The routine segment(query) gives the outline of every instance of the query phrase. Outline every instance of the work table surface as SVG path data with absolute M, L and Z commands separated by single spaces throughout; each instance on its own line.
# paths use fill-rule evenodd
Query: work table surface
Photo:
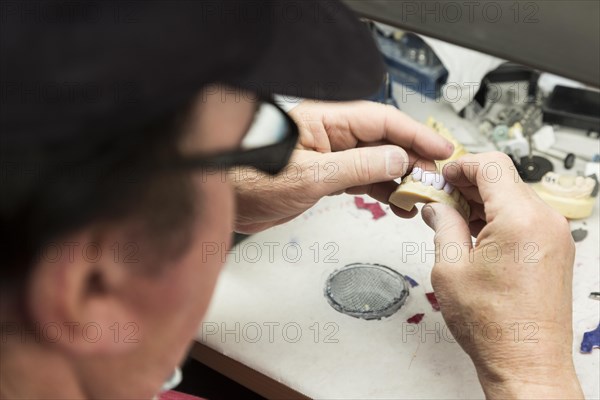
M 230 253 L 217 286 L 211 306 L 198 335 L 198 342 L 311 398 L 390 398 L 482 398 L 483 394 L 472 363 L 449 333 L 440 312 L 433 310 L 424 293 L 431 292 L 430 273 L 434 262 L 433 233 L 418 216 L 411 220 L 399 219 L 384 205 L 385 216 L 375 220 L 369 211 L 355 207 L 354 196 L 342 195 L 326 198 L 295 220 L 250 237 Z M 414 279 L 419 285 L 411 289 L 405 305 L 388 319 L 366 321 L 341 314 L 329 305 L 324 295 L 325 281 L 332 272 L 348 264 L 357 262 L 382 264 Z M 599 291 L 599 204 L 589 219 L 571 222 L 572 229 L 585 229 L 588 237 L 578 243 L 574 269 L 573 304 L 574 360 L 586 398 L 600 398 L 600 351 L 596 349 L 590 354 L 580 354 L 579 349 L 583 333 L 595 329 L 600 319 L 600 302 L 589 298 L 590 292 Z M 455 133 L 465 126 L 463 121 L 450 111 L 448 104 L 413 104 L 403 104 L 402 109 L 423 122 L 431 114 Z M 559 132 L 556 139 L 568 146 L 581 142 L 580 146 L 597 150 L 598 142 L 588 138 L 565 139 Z M 406 319 L 418 313 L 426 314 L 420 324 L 409 324 Z M 519 326 L 521 340 L 532 331 Z M 547 295 L 552 293 L 540 293 L 540 302 Z M 375 201 L 363 195 L 366 202 Z

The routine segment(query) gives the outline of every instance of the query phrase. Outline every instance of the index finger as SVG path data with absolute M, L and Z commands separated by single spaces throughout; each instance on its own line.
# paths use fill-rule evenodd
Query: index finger
M 453 145 L 429 127 L 413 119 L 393 106 L 376 103 L 367 103 L 359 102 L 360 107 L 366 107 L 366 109 L 356 109 L 347 116 L 353 133 L 359 140 L 364 141 L 386 140 L 391 143 L 401 146 L 406 150 L 412 150 L 425 158 L 433 160 L 442 160 L 450 157 L 453 152 Z
M 512 161 L 506 154 L 500 152 L 469 154 L 444 166 L 443 173 L 444 178 L 459 189 L 468 190 L 474 186 L 478 190 L 486 209 L 494 210 L 507 204 L 513 204 L 518 200 L 530 197 L 529 188 L 520 178 Z

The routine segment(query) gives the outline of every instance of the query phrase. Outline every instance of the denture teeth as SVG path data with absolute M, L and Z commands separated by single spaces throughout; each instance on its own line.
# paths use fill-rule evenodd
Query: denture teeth
M 447 194 L 451 194 L 453 192 L 454 188 L 450 183 L 445 183 L 443 187 L 443 189 Z
M 438 174 L 435 175 L 435 180 L 433 181 L 432 186 L 437 190 L 442 190 L 445 184 L 445 180 L 442 175 Z
M 418 167 L 414 167 L 414 168 L 411 174 L 415 180 L 420 181 L 422 176 L 423 171 L 422 169 Z
M 422 175 L 421 180 L 422 183 L 427 186 L 431 186 L 435 180 L 436 178 L 437 173 L 427 171 L 423 171 Z

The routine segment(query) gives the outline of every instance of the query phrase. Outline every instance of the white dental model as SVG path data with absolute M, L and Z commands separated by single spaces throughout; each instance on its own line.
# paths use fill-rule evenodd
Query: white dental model
M 389 199 L 390 203 L 404 210 L 409 211 L 413 209 L 416 203 L 422 203 L 437 202 L 446 204 L 458 210 L 467 221 L 470 215 L 470 206 L 457 189 L 456 191 L 451 184 L 446 182 L 441 173 L 443 166 L 449 162 L 459 158 L 467 153 L 463 146 L 439 123 L 430 117 L 426 124 L 448 140 L 454 144 L 454 152 L 448 159 L 440 161 L 436 161 L 437 172 L 425 171 L 418 167 L 414 168 L 411 173 L 404 178 L 398 188 L 392 194 Z
M 596 180 L 590 177 L 562 175 L 552 172 L 548 172 L 542 179 L 540 183 L 534 184 L 533 188 L 542 199 L 564 216 L 571 219 L 576 219 L 588 217 L 592 213 L 595 201 L 591 194 L 594 190 L 596 184 Z

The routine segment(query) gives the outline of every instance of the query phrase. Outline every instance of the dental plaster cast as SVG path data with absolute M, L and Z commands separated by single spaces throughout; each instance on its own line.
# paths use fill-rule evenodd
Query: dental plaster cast
M 549 205 L 564 216 L 570 219 L 576 219 L 585 218 L 591 215 L 595 202 L 592 193 L 597 183 L 595 179 L 589 177 L 565 175 L 561 175 L 553 172 L 547 172 L 539 183 L 533 185 L 534 189 L 541 198 Z
M 416 203 L 422 203 L 437 202 L 449 205 L 459 211 L 464 218 L 468 221 L 470 214 L 470 207 L 462 195 L 449 183 L 447 183 L 441 173 L 444 165 L 459 158 L 467 153 L 463 146 L 456 140 L 444 126 L 430 117 L 426 124 L 454 145 L 454 152 L 448 159 L 440 161 L 436 161 L 436 172 L 429 171 L 425 171 L 418 167 L 414 167 L 411 173 L 404 178 L 398 188 L 392 194 L 389 199 L 390 203 L 404 210 L 409 211 L 413 209 Z

